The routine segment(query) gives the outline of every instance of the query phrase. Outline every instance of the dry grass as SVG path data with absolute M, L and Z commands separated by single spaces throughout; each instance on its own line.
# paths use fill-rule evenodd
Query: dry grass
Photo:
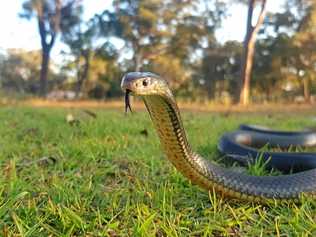
M 210 102 L 208 103 L 188 102 L 178 101 L 179 109 L 191 111 L 212 112 L 229 113 L 233 112 L 237 112 L 274 113 L 284 112 L 295 113 L 306 113 L 311 114 L 314 112 L 315 104 L 307 104 L 285 103 L 252 104 L 248 106 L 234 105 L 215 104 Z M 40 100 L 42 99 L 30 99 L 22 102 L 17 102 L 16 105 L 20 105 L 25 106 L 47 108 L 51 107 L 56 108 L 98 108 L 121 109 L 124 107 L 123 100 L 100 101 L 92 100 L 66 101 Z M 134 100 L 132 104 L 133 108 L 137 110 L 143 110 L 144 106 L 141 100 Z

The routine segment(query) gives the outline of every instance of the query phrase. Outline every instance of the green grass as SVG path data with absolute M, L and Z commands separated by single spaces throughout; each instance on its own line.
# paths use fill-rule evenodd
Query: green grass
M 190 236 L 316 236 L 316 201 L 307 199 L 301 204 L 288 203 L 263 205 L 226 199 L 217 196 L 212 192 L 207 192 L 191 184 L 177 172 L 165 158 L 160 149 L 157 137 L 146 112 L 138 112 L 126 116 L 122 111 L 106 110 L 93 110 L 98 117 L 94 118 L 82 110 L 17 108 L 0 108 L 0 163 L 1 167 L 0 184 L 0 236 Z M 263 114 L 237 114 L 221 115 L 213 113 L 199 113 L 187 112 L 183 115 L 190 142 L 197 151 L 208 159 L 220 160 L 216 145 L 220 135 L 227 131 L 234 130 L 241 123 L 255 123 L 285 129 L 299 129 L 313 124 L 311 116 L 301 115 L 275 114 L 267 116 Z M 81 122 L 70 125 L 65 118 L 70 113 Z M 252 172 L 259 174 L 265 171 L 255 166 Z

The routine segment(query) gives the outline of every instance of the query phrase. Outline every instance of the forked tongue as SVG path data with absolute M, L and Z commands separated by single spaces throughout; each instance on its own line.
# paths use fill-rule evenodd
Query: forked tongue
M 132 111 L 130 103 L 130 99 L 129 95 L 131 91 L 132 90 L 126 89 L 125 98 L 125 113 L 129 112 L 128 111 L 129 109 L 131 113 Z

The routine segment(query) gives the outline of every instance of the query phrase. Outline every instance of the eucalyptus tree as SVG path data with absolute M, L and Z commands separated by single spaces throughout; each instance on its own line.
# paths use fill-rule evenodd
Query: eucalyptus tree
M 45 97 L 47 93 L 47 83 L 51 51 L 56 41 L 58 33 L 63 31 L 65 26 L 69 27 L 71 24 L 69 23 L 75 23 L 77 19 L 76 15 L 78 12 L 78 8 L 80 7 L 81 1 L 77 0 L 26 0 L 22 2 L 23 11 L 20 16 L 27 19 L 36 18 L 37 22 L 38 29 L 40 37 L 42 50 L 41 68 L 40 77 L 40 95 Z
M 239 99 L 240 104 L 246 105 L 249 103 L 250 87 L 251 75 L 253 63 L 253 59 L 255 48 L 256 37 L 262 24 L 264 21 L 266 14 L 266 6 L 267 0 L 248 0 L 248 9 L 246 29 L 246 33 L 244 41 L 244 50 L 242 58 L 241 72 L 241 76 L 240 80 L 241 84 L 240 97 L 240 101 Z M 257 4 L 260 4 L 260 12 L 255 25 L 252 24 L 253 20 L 254 11 Z

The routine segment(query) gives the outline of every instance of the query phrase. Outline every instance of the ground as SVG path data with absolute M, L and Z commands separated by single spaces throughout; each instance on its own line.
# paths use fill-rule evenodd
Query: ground
M 97 108 L 37 108 L 26 106 L 5 106 L 0 109 L 0 163 L 1 167 L 0 184 L 0 236 L 194 236 L 316 236 L 316 201 L 306 199 L 300 204 L 289 203 L 265 205 L 221 198 L 212 192 L 207 192 L 193 185 L 173 168 L 161 152 L 158 139 L 147 113 L 141 109 L 132 114 L 124 115 L 123 109 Z M 185 126 L 191 143 L 194 149 L 209 160 L 219 160 L 220 156 L 216 148 L 217 141 L 224 132 L 236 129 L 240 123 L 260 124 L 282 129 L 292 130 L 315 125 L 314 111 L 306 109 L 302 112 L 273 110 L 273 112 L 263 111 L 231 112 L 227 110 L 220 113 L 191 111 L 188 107 L 183 114 Z M 254 171 L 258 174 L 265 171 L 259 170 Z

